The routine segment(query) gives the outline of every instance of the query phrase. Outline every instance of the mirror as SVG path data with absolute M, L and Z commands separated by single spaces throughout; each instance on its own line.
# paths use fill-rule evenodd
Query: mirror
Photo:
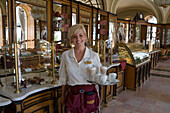
M 6 6 L 6 0 L 1 0 L 0 3 L 0 49 L 1 49 L 3 45 L 4 47 L 7 41 L 5 40 L 8 40 L 8 31 L 7 22 L 6 9 L 5 10 Z
M 53 6 L 53 23 L 54 37 L 54 41 L 57 42 L 57 49 L 62 49 L 61 51 L 64 49 L 62 48 L 69 49 L 70 47 L 70 41 L 69 41 L 67 36 L 69 27 L 71 26 L 71 6 L 69 4 L 61 3 L 63 4 L 55 3 L 54 1 Z
M 17 42 L 20 43 L 20 48 L 22 49 L 35 48 L 36 46 L 37 40 L 47 40 L 46 33 L 47 35 L 46 24 L 46 2 L 43 2 L 42 0 L 42 4 L 34 2 L 36 3 L 34 4 L 32 3 L 33 1 L 29 3 L 19 2 L 21 1 L 16 1 L 16 30 Z

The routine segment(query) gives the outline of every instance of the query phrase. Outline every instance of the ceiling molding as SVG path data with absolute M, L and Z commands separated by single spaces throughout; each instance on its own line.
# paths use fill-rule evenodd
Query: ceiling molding
M 111 5 L 113 5 L 109 7 L 111 7 L 110 12 L 117 14 L 121 12 L 122 11 L 126 11 L 128 9 L 138 9 L 150 12 L 150 14 L 156 17 L 159 23 L 162 23 L 164 19 L 163 20 L 164 16 L 162 10 L 151 0 L 113 0 Z M 168 18 L 168 14 L 166 17 Z

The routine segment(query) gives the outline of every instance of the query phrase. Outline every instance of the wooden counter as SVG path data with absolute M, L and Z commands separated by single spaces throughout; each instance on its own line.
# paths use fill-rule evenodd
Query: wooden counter
M 31 87 L 27 88 L 22 88 L 21 90 L 22 92 L 18 94 L 13 93 L 16 89 L 12 86 L 10 85 L 11 81 L 9 81 L 11 79 L 12 81 L 13 77 L 9 77 L 8 80 L 8 85 L 4 84 L 5 80 L 2 80 L 2 81 L 4 85 L 3 87 L 0 87 L 0 95 L 4 95 L 3 96 L 8 98 L 11 100 L 11 104 L 8 105 L 4 107 L 4 111 L 5 109 L 7 113 L 29 113 L 33 112 L 46 113 L 63 113 L 62 108 L 61 99 L 62 93 L 62 89 L 60 85 L 56 84 L 51 84 L 51 82 L 47 82 L 47 83 L 43 85 L 33 84 Z M 111 85 L 107 86 L 103 85 L 99 85 L 99 89 L 100 101 L 101 109 L 105 106 L 110 99 L 112 99 L 115 94 L 115 89 L 114 89 L 116 85 Z M 48 78 L 51 76 L 46 76 L 46 79 L 43 74 L 38 75 L 42 77 L 47 81 L 51 80 Z M 27 74 L 27 76 L 35 76 L 39 73 L 30 73 L 30 75 Z
M 0 96 L 0 113 L 5 113 L 5 106 L 9 105 L 11 102 L 11 100 Z
M 117 78 L 115 78 L 119 80 L 119 82 L 116 86 L 116 89 L 114 93 L 114 99 L 115 97 L 118 93 L 120 93 L 124 88 L 125 90 L 125 79 L 124 70 L 122 68 L 120 63 L 116 63 L 118 64 L 111 67 L 108 69 L 108 73 L 116 73 L 117 74 Z
M 157 50 L 149 52 L 151 63 L 151 68 L 155 68 L 155 67 L 157 64 L 159 60 L 159 56 L 161 52 L 160 50 Z
M 131 65 L 127 63 L 125 71 L 125 77 L 126 75 L 125 80 L 125 85 L 128 89 L 137 90 L 137 88 L 141 86 L 144 81 L 145 80 L 149 79 L 147 78 L 150 77 L 150 67 L 151 63 L 150 59 L 148 60 L 147 60 L 135 66 Z
M 33 85 L 32 87 L 28 88 L 22 89 L 22 92 L 19 94 L 12 93 L 16 90 L 11 86 L 5 86 L 2 88 L 0 88 L 0 94 L 6 97 L 11 99 L 12 101 L 12 103 L 6 107 L 5 108 L 6 112 L 11 113 L 18 113 L 25 112 L 23 113 L 38 112 L 44 113 L 47 112 L 52 113 L 56 112 L 55 113 L 59 111 L 59 108 L 61 105 L 59 101 L 58 101 L 61 96 L 61 86 L 57 85 L 50 84 L 47 84 L 43 85 Z M 58 106 L 59 104 L 60 106 Z
M 62 113 L 61 108 L 61 104 L 60 100 L 61 96 L 61 86 L 58 84 L 51 84 L 51 81 L 52 77 L 47 75 L 49 74 L 46 72 L 44 72 L 40 73 L 31 73 L 23 75 L 22 76 L 22 77 L 25 76 L 28 78 L 33 78 L 31 77 L 38 76 L 44 78 L 44 79 L 46 82 L 47 83 L 43 85 L 37 84 L 30 84 L 33 86 L 26 88 L 22 88 L 21 90 L 22 92 L 18 94 L 16 94 L 14 93 L 16 89 L 11 84 L 13 81 L 13 76 L 7 78 L 7 85 L 6 82 L 6 78 L 2 79 L 2 81 L 4 85 L 3 87 L 0 87 L 0 95 L 2 95 L 8 98 L 13 102 L 5 107 L 5 111 L 8 113 L 29 113 L 33 112 L 46 113 L 46 112 L 53 113 Z

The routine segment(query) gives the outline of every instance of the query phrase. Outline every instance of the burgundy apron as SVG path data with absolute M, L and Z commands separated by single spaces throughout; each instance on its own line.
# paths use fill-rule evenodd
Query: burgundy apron
M 68 91 L 66 101 L 66 105 L 65 103 L 68 112 L 69 110 L 72 113 L 86 113 L 95 112 L 97 109 L 99 105 L 99 99 L 96 88 L 95 89 L 95 85 L 77 85 L 75 86 L 70 86 L 68 87 Z

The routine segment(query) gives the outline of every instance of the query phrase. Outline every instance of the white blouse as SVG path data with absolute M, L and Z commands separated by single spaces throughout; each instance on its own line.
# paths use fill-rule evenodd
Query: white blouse
M 77 85 L 79 85 L 92 84 L 86 81 L 90 78 L 89 77 L 88 68 L 92 67 L 96 67 L 99 71 L 101 65 L 99 56 L 97 55 L 99 54 L 90 50 L 86 47 L 85 53 L 82 60 L 78 63 L 74 53 L 74 48 L 71 49 L 66 51 L 62 54 L 62 57 L 59 72 L 59 84 L 61 85 L 65 85 L 67 84 L 72 86 Z

